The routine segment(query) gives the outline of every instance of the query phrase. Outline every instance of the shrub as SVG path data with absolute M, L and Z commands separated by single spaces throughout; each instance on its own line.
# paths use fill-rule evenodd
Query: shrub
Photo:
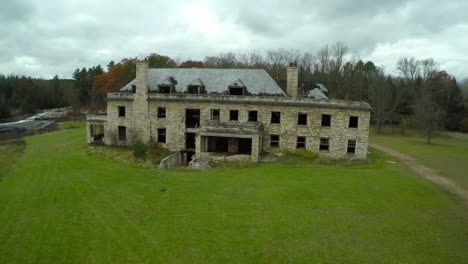
M 133 154 L 135 158 L 140 158 L 144 159 L 146 158 L 147 148 L 147 146 L 140 140 L 138 140 L 134 143 L 133 148 Z
M 403 118 L 400 123 L 401 130 L 401 134 L 404 135 L 406 134 L 406 131 L 408 126 L 409 120 L 407 118 Z
M 460 128 L 462 132 L 468 133 L 468 117 L 466 117 L 461 121 L 460 126 Z
M 294 156 L 295 156 L 307 159 L 315 160 L 318 156 L 318 154 L 306 149 L 303 148 L 294 150 L 283 149 L 282 151 L 283 155 L 289 156 L 287 155 Z

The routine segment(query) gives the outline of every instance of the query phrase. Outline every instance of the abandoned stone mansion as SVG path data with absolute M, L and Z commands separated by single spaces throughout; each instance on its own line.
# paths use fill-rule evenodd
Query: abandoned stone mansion
M 284 90 L 263 70 L 255 69 L 212 69 L 200 68 L 148 69 L 148 62 L 137 62 L 135 79 L 116 92 L 107 94 L 107 113 L 87 115 L 87 139 L 89 144 L 124 145 L 131 145 L 138 139 L 147 142 L 153 141 L 170 150 L 183 152 L 186 163 L 194 156 L 198 159 L 234 159 L 247 157 L 256 162 L 262 154 L 279 152 L 283 149 L 293 150 L 303 148 L 333 158 L 366 159 L 371 107 L 365 102 L 357 102 L 329 100 L 325 94 L 327 90 L 324 86 L 306 87 L 299 85 L 297 63 L 291 63 L 287 70 L 286 86 Z

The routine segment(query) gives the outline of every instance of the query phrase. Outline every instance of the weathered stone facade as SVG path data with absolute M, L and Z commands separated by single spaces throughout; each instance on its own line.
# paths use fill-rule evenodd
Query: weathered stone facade
M 162 140 L 158 136 L 158 129 L 165 129 L 165 143 L 159 143 L 164 147 L 172 151 L 178 151 L 185 150 L 194 151 L 197 158 L 206 158 L 210 157 L 208 137 L 247 138 L 251 148 L 251 160 L 257 161 L 261 153 L 272 152 L 277 152 L 283 149 L 295 150 L 297 146 L 298 137 L 305 137 L 305 148 L 314 152 L 334 158 L 340 158 L 361 159 L 366 158 L 368 141 L 370 114 L 370 106 L 364 102 L 353 102 L 330 100 L 317 100 L 309 98 L 287 97 L 204 94 L 179 94 L 148 93 L 147 63 L 139 63 L 137 67 L 137 83 L 135 93 L 114 93 L 108 94 L 107 103 L 107 118 L 105 122 L 105 132 L 104 143 L 116 145 L 130 145 L 138 138 L 145 142 Z M 199 109 L 199 124 L 195 127 L 187 127 L 186 121 L 187 115 L 186 109 Z M 228 139 L 227 143 L 228 147 L 227 153 L 235 153 L 239 148 L 238 143 L 243 141 Z M 319 150 L 321 138 L 328 138 L 329 150 Z M 322 126 L 322 118 L 324 114 L 332 116 L 330 126 Z M 119 140 L 119 125 L 126 128 L 126 140 Z M 196 139 L 193 146 L 187 146 L 187 133 L 192 133 Z M 280 119 L 279 124 L 272 124 L 272 112 L 280 112 Z M 257 111 L 257 121 L 249 122 L 248 117 L 249 111 Z M 272 147 L 270 140 L 272 135 L 279 135 L 279 141 L 278 146 Z M 306 125 L 298 125 L 298 114 L 306 114 Z M 348 147 L 349 140 L 355 140 L 355 153 L 348 153 Z M 231 121 L 230 110 L 238 110 L 238 120 Z M 357 128 L 349 128 L 350 117 L 357 118 Z M 212 120 L 212 109 L 219 110 L 219 120 Z M 158 117 L 158 108 L 165 108 L 165 117 Z M 119 116 L 119 107 L 125 107 L 125 116 Z M 288 85 L 288 94 L 291 89 Z M 290 73 L 288 68 L 288 79 Z

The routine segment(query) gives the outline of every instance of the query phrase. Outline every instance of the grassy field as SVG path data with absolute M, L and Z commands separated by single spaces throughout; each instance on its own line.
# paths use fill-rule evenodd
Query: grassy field
M 240 169 L 218 169 L 207 171 L 159 171 L 125 164 L 90 153 L 85 141 L 85 132 L 83 127 L 26 138 L 26 150 L 0 182 L 0 263 L 360 263 L 465 263 L 468 257 L 468 213 L 448 195 L 433 185 L 410 174 L 402 168 L 377 160 L 372 164 L 352 166 L 263 164 L 254 168 Z M 10 158 L 1 151 L 0 159 Z
M 438 137 L 434 138 L 432 144 L 426 144 L 426 138 L 414 132 L 403 135 L 396 133 L 387 133 L 380 134 L 371 133 L 370 141 L 389 147 L 409 155 L 415 158 L 423 164 L 436 170 L 441 175 L 452 179 L 463 187 L 468 190 L 468 135 L 458 135 Z

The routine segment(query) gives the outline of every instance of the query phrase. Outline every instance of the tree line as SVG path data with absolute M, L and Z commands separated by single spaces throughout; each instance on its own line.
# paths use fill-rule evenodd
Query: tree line
M 460 85 L 455 78 L 441 68 L 436 61 L 430 58 L 417 59 L 412 57 L 399 59 L 395 69 L 383 69 L 371 61 L 365 61 L 356 56 L 342 41 L 331 45 L 326 45 L 314 52 L 297 50 L 275 49 L 260 52 L 256 51 L 244 53 L 227 52 L 214 56 L 207 56 L 202 60 L 188 60 L 182 61 L 152 52 L 143 58 L 124 58 L 118 62 L 110 61 L 105 69 L 100 65 L 75 70 L 73 74 L 73 89 L 62 91 L 65 100 L 75 108 L 92 108 L 92 110 L 105 110 L 106 93 L 115 92 L 136 77 L 135 65 L 138 60 L 147 59 L 150 68 L 247 68 L 264 69 L 279 83 L 286 82 L 286 67 L 295 60 L 299 66 L 299 76 L 300 82 L 308 83 L 312 82 L 321 83 L 328 88 L 331 99 L 368 101 L 372 108 L 372 122 L 376 124 L 378 132 L 386 124 L 409 124 L 422 129 L 430 138 L 434 131 L 440 129 L 458 130 L 464 127 L 463 119 L 468 116 L 464 106 L 467 102 Z M 468 131 L 468 119 L 465 119 L 466 128 Z M 468 91 L 468 81 L 463 85 Z M 388 70 L 395 73 L 390 75 Z
M 0 74 L 0 119 L 5 119 L 15 115 L 26 113 L 33 113 L 38 109 L 43 109 L 61 107 L 68 105 L 65 95 L 66 87 L 70 87 L 74 84 L 72 80 L 64 80 L 60 79 L 56 76 L 49 80 L 24 76 L 11 75 L 7 76 Z

